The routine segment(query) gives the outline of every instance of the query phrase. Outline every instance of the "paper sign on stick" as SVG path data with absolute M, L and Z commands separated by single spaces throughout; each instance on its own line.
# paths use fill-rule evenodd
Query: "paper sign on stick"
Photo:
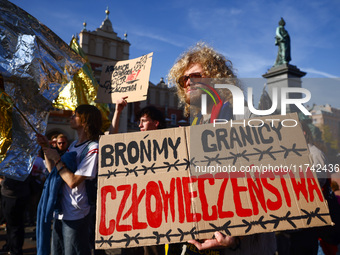
M 97 94 L 97 101 L 101 103 L 114 103 L 123 96 L 128 96 L 127 102 L 133 102 L 146 100 L 148 88 L 153 53 L 150 53 L 141 57 L 134 59 L 116 62 L 105 63 L 103 64 L 101 76 Z
M 239 124 L 231 127 L 230 123 L 216 126 L 212 124 L 152 131 L 101 136 L 99 148 L 99 161 L 96 237 L 96 249 L 106 249 L 182 242 L 192 239 L 210 239 L 215 231 L 234 236 L 250 235 L 256 233 L 330 225 L 331 221 L 326 203 L 315 175 L 310 169 L 309 151 L 295 113 L 285 116 L 272 116 L 258 119 L 259 125 L 252 121 L 252 126 Z M 282 125 L 284 118 L 290 119 L 295 126 Z

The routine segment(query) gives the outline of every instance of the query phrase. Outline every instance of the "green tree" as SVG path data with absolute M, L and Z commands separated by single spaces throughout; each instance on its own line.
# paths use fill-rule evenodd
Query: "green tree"
M 329 126 L 328 125 L 324 125 L 320 128 L 322 129 L 322 138 L 328 148 L 336 150 L 340 149 L 338 147 L 337 140 L 333 135 Z

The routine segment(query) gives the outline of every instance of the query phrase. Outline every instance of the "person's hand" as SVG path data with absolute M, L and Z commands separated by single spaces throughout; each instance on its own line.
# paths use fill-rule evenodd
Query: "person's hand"
M 36 134 L 38 144 L 42 147 L 44 154 L 47 158 L 56 162 L 60 159 L 60 156 L 56 149 L 52 149 L 49 144 L 49 141 L 47 137 L 41 134 Z
M 188 243 L 190 243 L 196 246 L 198 250 L 204 250 L 214 248 L 227 248 L 236 249 L 239 245 L 240 240 L 239 237 L 230 236 L 224 235 L 223 234 L 219 232 L 214 232 L 215 238 L 213 239 L 207 239 L 202 241 L 204 242 L 200 242 L 196 240 L 189 240 Z
M 128 96 L 124 96 L 126 97 L 123 97 L 117 100 L 116 103 L 116 111 L 121 112 L 127 105 L 127 101 L 125 100 L 129 97 Z
M 50 147 L 49 141 L 47 137 L 41 134 L 36 134 L 37 139 L 37 143 L 42 147 L 44 148 L 45 147 Z
M 54 161 L 54 163 L 55 163 L 60 160 L 61 157 L 60 156 L 57 150 L 53 148 L 47 147 L 43 147 L 43 151 L 45 156 L 50 160 Z

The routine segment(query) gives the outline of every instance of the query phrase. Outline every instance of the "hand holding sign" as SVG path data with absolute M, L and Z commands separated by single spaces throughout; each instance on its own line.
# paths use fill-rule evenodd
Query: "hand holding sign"
M 215 239 L 206 239 L 202 242 L 201 242 L 194 240 L 189 240 L 188 243 L 190 243 L 194 245 L 200 250 L 212 249 L 230 247 L 228 248 L 235 249 L 239 246 L 240 238 L 238 237 L 223 235 L 223 234 L 219 232 L 215 232 L 214 235 Z
M 153 53 L 150 53 L 141 57 L 134 59 L 116 62 L 104 63 L 103 65 L 100 82 L 97 94 L 97 101 L 103 103 L 112 103 L 124 96 L 129 95 L 129 102 L 133 102 L 146 100 L 149 81 L 150 72 Z
M 121 98 L 116 101 L 116 110 L 114 111 L 122 112 L 122 111 L 127 105 L 127 100 L 125 100 L 129 97 L 127 96 L 125 96 Z

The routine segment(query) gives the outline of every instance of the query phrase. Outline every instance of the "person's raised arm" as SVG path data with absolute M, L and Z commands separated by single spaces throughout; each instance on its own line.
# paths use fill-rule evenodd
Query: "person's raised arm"
M 109 129 L 109 134 L 114 134 L 118 133 L 119 126 L 119 122 L 120 116 L 124 108 L 126 107 L 127 103 L 126 99 L 128 98 L 128 95 L 117 100 L 116 103 L 115 111 L 110 128 Z
M 80 183 L 86 179 L 86 177 L 84 176 L 76 175 L 69 170 L 61 160 L 61 158 L 59 154 L 56 149 L 54 149 L 50 148 L 49 143 L 47 137 L 40 134 L 37 134 L 37 141 L 38 143 L 42 148 L 44 152 L 45 157 L 46 167 L 50 173 L 55 165 L 61 177 L 70 188 L 72 188 L 77 187 Z
M 50 172 L 52 171 L 54 164 L 54 162 L 46 156 L 45 151 L 48 151 L 46 150 L 51 149 L 50 146 L 50 144 L 46 136 L 45 136 L 41 134 L 38 134 L 36 135 L 37 139 L 37 143 L 42 147 L 45 157 L 45 162 L 47 170 Z

